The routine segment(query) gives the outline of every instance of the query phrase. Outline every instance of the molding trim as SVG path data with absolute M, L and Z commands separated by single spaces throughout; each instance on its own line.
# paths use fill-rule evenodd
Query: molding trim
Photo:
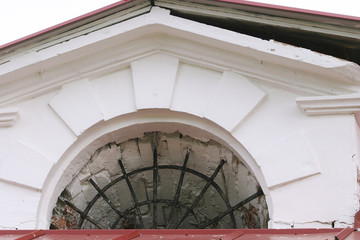
M 303 110 L 306 114 L 311 115 L 339 114 L 352 114 L 360 112 L 360 94 L 352 94 L 348 95 L 327 96 L 305 97 L 300 97 L 295 100 L 299 108 Z
M 303 19 L 294 19 L 284 16 L 274 16 L 268 13 L 252 12 L 245 9 L 227 8 L 225 6 L 221 6 L 221 3 L 217 4 L 216 3 L 204 5 L 204 1 L 198 3 L 195 1 L 185 1 L 163 0 L 158 0 L 156 4 L 157 6 L 169 9 L 176 9 L 176 10 L 194 14 L 199 13 L 202 15 L 224 18 L 224 17 L 236 20 L 252 22 L 264 24 L 264 22 L 271 26 L 300 29 L 307 31 L 316 33 L 329 34 L 336 36 L 346 37 L 356 39 L 360 39 L 356 29 L 352 29 L 351 27 L 339 26 L 329 23 L 317 21 L 310 21 Z
M 20 118 L 19 113 L 17 108 L 8 108 L 4 109 L 0 109 L 0 127 L 11 127 L 15 125 L 15 124 L 19 119 Z
M 132 62 L 145 56 L 157 52 L 166 53 L 179 58 L 181 62 L 192 63 L 223 71 L 230 70 L 245 76 L 252 80 L 296 91 L 302 94 L 311 95 L 351 94 L 360 92 L 360 67 L 354 63 L 274 41 L 267 41 L 219 28 L 172 16 L 168 10 L 154 7 L 150 12 L 127 20 L 123 17 L 111 19 L 113 25 L 107 26 L 107 22 L 87 29 L 85 25 L 80 33 L 69 33 L 68 40 L 60 42 L 54 40 L 11 56 L 0 66 L 0 106 L 4 106 L 37 96 L 58 89 L 62 85 L 79 79 L 90 78 L 95 75 L 107 74 L 129 66 Z

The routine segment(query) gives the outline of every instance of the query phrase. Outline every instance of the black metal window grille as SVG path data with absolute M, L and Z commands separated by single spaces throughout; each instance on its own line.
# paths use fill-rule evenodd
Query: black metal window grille
M 222 159 L 217 167 L 210 177 L 193 169 L 187 167 L 190 153 L 189 148 L 186 152 L 185 158 L 182 166 L 174 165 L 158 165 L 158 154 L 156 144 L 153 147 L 153 165 L 147 167 L 139 168 L 133 171 L 127 172 L 121 159 L 118 160 L 122 173 L 122 175 L 106 185 L 105 187 L 101 188 L 97 185 L 93 179 L 89 180 L 92 186 L 96 189 L 97 193 L 94 198 L 90 201 L 85 210 L 81 210 L 63 196 L 58 199 L 63 202 L 77 212 L 80 216 L 77 226 L 78 229 L 83 229 L 84 221 L 87 220 L 99 229 L 115 229 L 121 220 L 129 223 L 132 228 L 140 228 L 138 229 L 151 228 L 155 229 L 160 228 L 176 229 L 180 228 L 185 219 L 191 216 L 196 220 L 196 228 L 202 229 L 210 227 L 218 221 L 226 216 L 230 217 L 233 229 L 238 227 L 234 214 L 234 211 L 238 209 L 253 200 L 263 195 L 263 191 L 259 187 L 258 191 L 232 206 L 229 201 L 228 197 L 214 180 L 225 163 Z M 216 216 L 201 222 L 194 211 L 194 209 L 202 198 L 211 185 L 217 192 L 226 206 L 225 210 Z M 180 171 L 180 176 L 178 180 L 176 191 L 173 199 L 167 199 L 159 198 L 157 190 L 158 186 L 157 182 L 159 171 L 162 169 L 176 170 Z M 152 171 L 153 177 L 153 199 L 139 202 L 131 182 L 130 177 L 146 171 Z M 190 205 L 182 203 L 179 200 L 184 179 L 185 174 L 191 174 L 203 179 L 206 183 L 200 193 Z M 131 196 L 132 206 L 126 209 L 120 210 L 109 198 L 105 192 L 117 183 L 125 180 Z M 100 198 L 103 198 L 110 207 L 117 215 L 116 220 L 111 224 L 104 226 L 98 221 L 89 216 L 89 212 Z M 166 204 L 171 205 L 171 210 L 169 215 L 164 217 L 166 222 L 165 226 L 158 226 L 157 208 L 159 204 Z M 152 226 L 146 226 L 144 222 L 140 208 L 145 205 L 152 205 Z M 175 218 L 175 213 L 178 209 L 182 209 L 185 213 L 180 217 Z

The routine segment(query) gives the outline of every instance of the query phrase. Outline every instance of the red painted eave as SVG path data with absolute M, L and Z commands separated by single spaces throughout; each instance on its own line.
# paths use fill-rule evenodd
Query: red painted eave
M 139 2 L 146 2 L 147 0 L 140 1 L 136 0 L 121 0 L 121 1 L 114 3 L 96 10 L 90 12 L 80 16 L 61 23 L 50 27 L 40 31 L 34 33 L 24 37 L 10 42 L 6 44 L 0 46 L 0 52 L 6 49 L 14 46 L 19 44 L 44 35 L 67 27 L 73 25 L 77 25 L 72 28 L 75 28 L 79 25 L 75 23 L 81 23 L 86 24 L 86 23 L 94 21 L 93 17 L 98 16 L 95 20 L 105 16 L 109 15 L 114 12 L 113 10 L 119 8 L 120 10 L 123 5 L 125 9 L 132 6 Z M 133 1 L 135 4 L 131 4 Z M 130 6 L 125 6 L 128 4 Z
M 360 17 L 350 16 L 338 14 L 302 9 L 276 5 L 256 2 L 241 0 L 184 0 L 184 2 L 192 2 L 225 7 L 241 9 L 247 11 L 272 15 L 318 22 L 320 18 L 324 22 L 329 22 L 336 25 L 351 27 L 360 29 Z M 148 2 L 150 6 L 151 0 L 123 0 L 80 16 L 32 34 L 0 46 L 0 54 L 5 54 L 15 48 L 31 40 L 38 40 L 45 36 L 53 34 L 61 33 L 66 31 L 109 15 L 140 3 Z
M 108 10 L 117 6 L 122 5 L 128 2 L 133 1 L 131 0 L 125 0 L 118 2 L 104 7 L 90 12 L 85 14 L 69 20 L 37 32 L 11 42 L 0 46 L 0 49 L 8 47 L 29 39 L 36 37 L 45 33 L 53 31 L 53 30 L 61 28 L 68 25 L 72 24 L 81 20 L 84 20 L 92 16 Z
M 335 240 L 336 238 L 340 240 L 352 240 L 359 239 L 360 233 L 350 228 L 344 229 L 289 229 L 285 230 L 265 229 L 225 229 L 177 230 L 105 230 L 25 230 L 6 230 L 0 231 L 0 240 L 4 239 L 21 240 L 39 239 L 56 240 L 73 240 L 91 239 L 106 240 L 150 240 L 154 239 L 171 240 L 187 240 L 191 239 L 198 240 L 232 240 L 236 239 L 243 240 L 278 240 L 289 239 L 304 240 L 327 239 Z

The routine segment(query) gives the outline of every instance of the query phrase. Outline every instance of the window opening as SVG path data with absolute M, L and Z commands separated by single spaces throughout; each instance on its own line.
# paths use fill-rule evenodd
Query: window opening
M 225 158 L 212 159 L 207 163 L 213 166 L 205 171 L 204 161 L 197 159 L 195 155 L 208 159 L 218 154 L 212 154 L 204 157 L 207 151 L 214 152 L 226 152 L 229 159 L 229 150 L 216 142 L 205 143 L 189 137 L 185 141 L 180 133 L 168 134 L 154 132 L 149 134 L 143 139 L 130 140 L 133 148 L 129 150 L 126 143 L 122 145 L 110 144 L 113 148 L 117 148 L 124 156 L 117 159 L 111 159 L 112 163 L 116 162 L 120 170 L 115 177 L 107 178 L 112 180 L 104 185 L 101 179 L 96 180 L 97 174 L 88 173 L 85 182 L 87 191 L 71 197 L 71 190 L 77 183 L 72 183 L 61 195 L 53 212 L 51 228 L 106 229 L 139 229 L 150 228 L 155 229 L 200 228 L 262 228 L 267 226 L 268 214 L 263 192 L 258 184 L 244 192 L 251 192 L 246 196 L 234 197 L 235 186 L 229 186 L 227 173 L 231 167 L 227 166 L 228 171 L 224 171 L 224 165 L 229 164 Z M 152 145 L 152 165 L 133 167 L 129 164 L 134 164 L 136 156 L 131 156 L 131 151 L 136 150 L 135 147 Z M 175 140 L 179 142 L 176 146 L 186 148 L 182 161 L 171 161 L 168 146 L 167 140 Z M 92 192 L 91 200 L 86 201 L 84 196 Z M 232 162 L 242 163 L 230 154 Z M 83 200 L 80 205 L 77 197 L 83 194 Z M 81 172 L 88 171 L 89 166 L 85 166 Z M 231 173 L 236 178 L 238 169 Z M 249 179 L 255 178 L 247 171 Z M 240 172 L 245 172 L 242 164 Z M 107 155 L 107 157 L 115 158 L 115 156 Z M 247 179 L 243 175 L 241 180 Z M 192 145 L 197 145 L 192 150 Z M 101 154 L 101 148 L 97 156 Z

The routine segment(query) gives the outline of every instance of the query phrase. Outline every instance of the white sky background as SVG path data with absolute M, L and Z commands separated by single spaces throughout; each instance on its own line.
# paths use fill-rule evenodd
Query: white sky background
M 4 44 L 52 26 L 116 2 L 119 0 L 1 0 L 0 29 L 0 45 Z M 360 0 L 272 0 L 253 0 L 253 1 L 305 9 L 341 14 L 360 17 Z

